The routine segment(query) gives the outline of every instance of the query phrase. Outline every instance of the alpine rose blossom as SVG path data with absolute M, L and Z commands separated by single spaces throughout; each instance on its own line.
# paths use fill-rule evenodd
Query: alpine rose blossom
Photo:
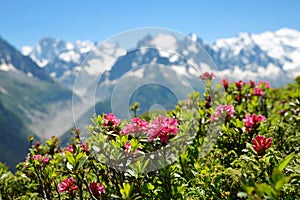
M 58 190 L 60 193 L 68 191 L 68 192 L 73 193 L 73 191 L 78 190 L 78 186 L 76 184 L 76 180 L 72 177 L 65 179 L 60 185 L 59 183 Z
M 253 148 L 257 153 L 259 155 L 264 155 L 266 150 L 270 147 L 272 142 L 273 138 L 268 138 L 268 139 L 264 136 L 257 135 L 256 137 L 252 139 L 253 147 Z
M 217 121 L 224 118 L 226 119 L 233 118 L 234 116 L 235 111 L 233 106 L 231 105 L 221 105 L 223 104 L 219 105 L 216 109 L 214 114 L 210 116 L 212 117 L 209 119 L 213 122 Z
M 34 161 L 35 160 L 39 161 L 43 163 L 48 163 L 50 159 L 49 158 L 46 154 L 44 157 L 42 155 L 38 154 L 36 155 L 35 155 L 32 157 Z
M 108 113 L 110 114 L 104 114 L 104 124 L 102 125 L 107 126 L 111 126 L 115 127 L 117 124 L 121 122 L 121 120 L 116 117 L 113 113 Z
M 237 82 L 235 82 L 235 86 L 236 86 L 238 90 L 240 90 L 244 87 L 243 86 L 248 84 L 248 83 L 241 80 Z
M 74 154 L 74 150 L 72 145 L 69 145 L 69 146 L 65 148 L 64 152 L 67 151 L 68 151 L 73 154 Z
M 264 93 L 262 89 L 258 87 L 257 87 L 253 89 L 253 94 L 256 96 L 264 96 Z
M 250 87 L 253 88 L 257 85 L 256 84 L 254 81 L 250 80 L 249 83 Z
M 87 142 L 83 142 L 80 146 L 80 148 L 81 148 L 83 152 L 88 152 L 88 143 Z
M 167 144 L 171 135 L 176 135 L 179 129 L 178 128 L 178 123 L 177 119 L 165 117 L 165 118 L 159 115 L 157 119 L 153 120 L 151 124 L 150 124 L 147 132 L 149 136 L 149 141 L 153 141 L 155 138 L 159 138 L 161 143 L 165 143 Z
M 227 91 L 228 87 L 229 87 L 230 81 L 229 79 L 221 79 L 221 83 L 226 91 Z
M 207 80 L 211 80 L 215 78 L 216 77 L 213 72 L 209 73 L 210 72 L 206 72 L 202 74 L 198 77 L 201 79 L 206 81 Z
M 251 116 L 248 114 L 246 114 L 244 121 L 243 119 L 244 123 L 245 128 L 246 126 L 246 131 L 249 132 L 251 132 L 251 128 L 252 128 L 258 124 L 258 123 L 267 120 L 265 119 L 267 118 L 262 115 L 251 114 L 253 115 Z
M 133 118 L 132 121 L 134 123 L 127 124 L 123 129 L 122 131 L 121 129 L 121 134 L 126 135 L 132 133 L 138 133 L 136 134 L 146 132 L 148 128 L 148 122 L 143 119 L 135 118 Z
M 36 155 L 34 155 L 33 158 L 35 160 L 40 160 L 42 157 L 42 155 L 38 154 Z
M 48 163 L 50 159 L 49 158 L 46 154 L 41 161 L 43 163 Z
M 125 145 L 126 156 L 127 155 L 128 155 L 131 148 L 131 146 L 129 142 L 127 141 Z
M 90 185 L 89 183 L 91 193 L 97 198 L 102 194 L 105 193 L 105 188 L 101 183 L 91 182 L 90 181 Z

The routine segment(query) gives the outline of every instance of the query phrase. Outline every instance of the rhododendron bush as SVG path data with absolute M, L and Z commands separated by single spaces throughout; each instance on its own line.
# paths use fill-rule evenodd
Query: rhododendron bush
M 60 139 L 54 136 L 43 143 L 30 137 L 29 141 L 31 147 L 27 157 L 17 167 L 17 171 L 13 174 L 1 163 L 0 168 L 0 199 L 300 199 L 300 78 L 296 79 L 296 83 L 288 85 L 284 88 L 272 88 L 268 82 L 241 81 L 232 81 L 222 78 L 217 88 L 221 88 L 224 92 L 217 92 L 212 86 L 212 82 L 216 77 L 213 73 L 207 72 L 199 76 L 201 82 L 207 85 L 203 96 L 196 92 L 190 94 L 186 100 L 178 102 L 176 108 L 165 115 L 150 113 L 137 117 L 135 111 L 132 120 L 121 120 L 112 113 L 103 113 L 92 118 L 92 124 L 88 127 L 89 135 L 83 134 L 78 128 L 72 131 L 70 142 L 67 146 L 60 144 Z

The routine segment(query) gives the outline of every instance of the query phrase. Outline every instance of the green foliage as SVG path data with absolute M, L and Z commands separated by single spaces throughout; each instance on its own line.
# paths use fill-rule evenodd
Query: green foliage
M 30 152 L 25 161 L 17 166 L 18 170 L 14 175 L 4 165 L 0 163 L 0 199 L 300 199 L 300 116 L 299 112 L 300 104 L 299 82 L 297 78 L 297 83 L 287 85 L 286 88 L 272 89 L 262 85 L 253 86 L 244 84 L 239 90 L 234 82 L 230 84 L 223 95 L 211 88 L 211 82 L 207 80 L 207 88 L 202 98 L 197 92 L 190 94 L 187 100 L 179 102 L 175 109 L 167 113 L 167 117 L 178 120 L 178 132 L 174 135 L 169 135 L 169 143 L 162 142 L 157 138 L 150 141 L 147 131 L 141 133 L 123 134 L 122 132 L 129 122 L 109 121 L 106 115 L 95 115 L 92 120 L 93 124 L 88 127 L 91 134 L 86 141 L 82 140 L 80 130 L 74 130 L 69 145 L 61 148 L 59 138 L 53 137 L 43 144 L 35 143 L 32 137 Z M 154 168 L 156 158 L 147 157 L 139 159 L 141 155 L 148 154 L 166 148 L 171 148 L 175 159 L 166 166 L 159 168 Z M 221 121 L 211 121 L 211 115 L 217 115 L 217 108 L 212 103 L 211 99 L 216 99 L 216 105 L 232 105 L 234 109 L 234 116 L 220 115 Z M 259 148 L 266 148 L 259 153 L 252 140 L 257 135 L 273 139 L 270 145 L 260 143 Z M 245 119 L 246 114 L 264 115 L 267 119 L 251 124 L 250 130 Z M 254 87 L 261 87 L 264 95 L 254 96 Z M 149 112 L 145 118 L 149 124 L 153 123 Z M 98 188 L 96 194 L 92 183 L 98 183 Z M 181 144 L 188 144 L 186 149 L 180 151 Z M 154 169 L 147 173 L 142 173 L 149 168 Z M 68 189 L 62 183 L 71 185 Z M 136 111 L 138 104 L 131 109 Z

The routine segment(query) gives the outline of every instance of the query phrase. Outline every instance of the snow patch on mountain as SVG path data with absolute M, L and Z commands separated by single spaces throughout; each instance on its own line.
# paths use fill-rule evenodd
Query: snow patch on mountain
M 166 34 L 159 34 L 149 43 L 152 45 L 159 48 L 164 49 L 168 49 L 172 48 L 172 49 L 176 50 L 177 46 L 177 40 L 174 36 Z
M 72 62 L 76 63 L 80 62 L 80 54 L 76 52 L 73 50 L 72 50 L 68 52 L 64 52 L 58 55 L 58 58 L 66 62 Z
M 21 50 L 23 55 L 28 56 L 29 56 L 33 49 L 32 47 L 28 46 L 23 46 Z
M 3 71 L 14 71 L 17 69 L 10 63 L 8 64 L 4 63 L 0 63 L 0 70 Z

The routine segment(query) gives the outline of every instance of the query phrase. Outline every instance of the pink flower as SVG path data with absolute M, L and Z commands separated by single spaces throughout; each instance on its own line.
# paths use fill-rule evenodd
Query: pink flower
M 50 159 L 49 158 L 46 154 L 41 161 L 43 163 L 48 163 Z
M 119 123 L 122 121 L 116 117 L 113 113 L 108 113 L 110 114 L 104 114 L 104 124 L 102 125 L 107 126 L 111 126 L 115 127 Z
M 29 165 L 30 157 L 30 153 L 28 153 L 25 160 L 23 168 L 25 168 Z
M 35 155 L 33 157 L 34 160 L 41 161 L 43 163 L 45 163 L 49 162 L 49 158 L 46 154 L 43 158 L 43 156 L 39 154 Z
M 126 154 L 127 156 L 129 152 L 131 147 L 130 143 L 127 141 L 125 147 Z
M 266 81 L 262 81 L 258 83 L 258 85 L 261 89 L 263 86 L 265 89 L 269 89 L 271 87 L 269 82 Z
M 102 194 L 105 193 L 105 188 L 101 183 L 91 182 L 90 181 L 90 185 L 89 183 L 91 193 L 97 198 Z
M 257 96 L 264 96 L 264 93 L 262 89 L 258 87 L 254 88 L 253 94 Z
M 221 83 L 224 87 L 227 92 L 228 86 L 229 88 L 230 80 L 229 79 L 221 79 Z
M 273 139 L 272 138 L 268 138 L 268 140 L 265 136 L 261 136 L 257 135 L 256 137 L 252 139 L 253 147 L 255 151 L 256 151 L 258 155 L 262 155 L 266 153 L 265 152 L 271 145 Z
M 73 146 L 71 145 L 69 145 L 69 146 L 65 148 L 64 152 L 67 151 L 68 151 L 73 154 L 74 152 Z
M 235 83 L 236 86 L 238 90 L 241 90 L 245 84 L 246 86 L 247 84 L 247 83 L 242 81 L 241 79 L 240 81 L 236 82 Z
M 165 118 L 159 115 L 157 119 L 152 121 L 152 123 L 153 124 L 149 125 L 148 132 L 147 132 L 149 136 L 149 141 L 153 141 L 155 138 L 159 138 L 161 143 L 166 143 L 167 145 L 170 136 L 172 135 L 176 135 L 179 129 L 178 128 L 177 129 L 178 125 L 177 119 L 165 117 Z
M 204 73 L 199 76 L 200 79 L 205 80 L 211 80 L 216 77 L 211 71 L 211 73 L 207 72 Z
M 148 127 L 148 122 L 143 119 L 135 118 L 133 118 L 132 121 L 134 123 L 128 124 L 126 125 L 122 131 L 121 129 L 121 134 L 126 135 L 132 133 L 142 133 L 147 131 Z
M 35 160 L 40 160 L 42 157 L 42 155 L 38 154 L 36 155 L 34 155 L 33 158 Z
M 251 128 L 253 127 L 260 122 L 267 120 L 265 119 L 267 118 L 261 115 L 252 114 L 252 116 L 251 116 L 248 114 L 247 113 L 244 120 L 243 120 L 245 124 L 244 124 L 246 128 L 247 131 L 250 132 L 251 132 Z
M 221 105 L 223 104 L 219 105 L 216 109 L 215 113 L 212 115 L 211 116 L 210 120 L 213 122 L 217 121 L 223 118 L 225 118 L 230 119 L 228 118 L 233 118 L 234 114 L 235 111 L 233 106 L 231 105 Z
M 38 150 L 40 149 L 40 142 L 38 141 L 37 140 L 34 146 L 35 149 Z
M 236 99 L 239 103 L 241 101 L 243 97 L 241 96 L 243 95 L 238 94 L 236 97 Z
M 58 190 L 61 194 L 61 192 L 65 192 L 67 191 L 71 193 L 73 193 L 73 191 L 78 190 L 78 186 L 76 184 L 76 180 L 72 177 L 65 179 L 60 185 L 59 183 Z
M 80 146 L 80 148 L 81 148 L 83 152 L 88 152 L 88 143 L 87 142 L 83 142 Z
M 30 157 L 30 153 L 28 153 L 25 160 L 25 163 L 29 163 Z
M 253 82 L 251 79 L 249 83 L 251 88 L 254 88 L 256 84 L 255 84 L 254 80 Z
M 281 116 L 285 116 L 283 115 L 287 112 L 284 110 L 280 110 L 279 113 Z

